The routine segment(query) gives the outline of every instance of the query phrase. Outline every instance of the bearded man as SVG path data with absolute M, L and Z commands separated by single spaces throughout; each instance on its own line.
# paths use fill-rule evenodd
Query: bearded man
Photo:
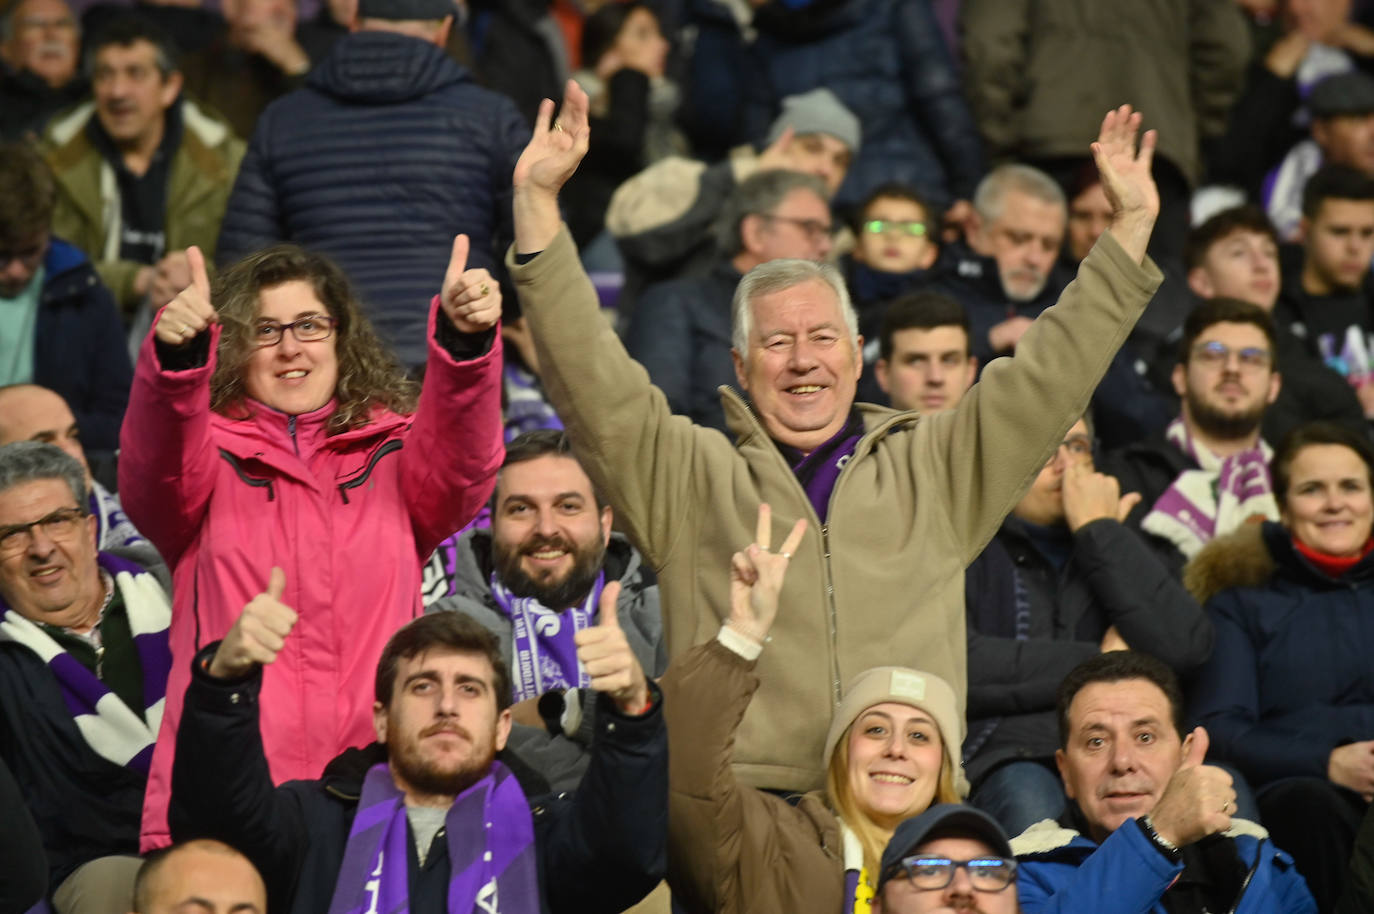
M 1199 305 L 1187 318 L 1171 383 L 1182 400 L 1182 413 L 1158 436 L 1122 449 L 1104 460 L 1104 472 L 1118 478 L 1122 492 L 1138 492 L 1143 496 L 1126 521 L 1152 537 L 1177 570 L 1214 537 L 1228 533 L 1255 516 L 1277 521 L 1279 511 L 1271 489 L 1269 465 L 1273 450 L 1262 440 L 1260 431 L 1266 408 L 1278 397 L 1281 380 L 1275 366 L 1275 331 L 1269 313 L 1254 304 L 1230 298 L 1214 298 Z
M 618 621 L 638 662 L 652 676 L 661 676 L 667 664 L 656 582 L 638 554 L 622 536 L 611 534 L 613 514 L 573 455 L 565 432 L 545 429 L 523 434 L 509 443 L 492 502 L 490 528 L 474 527 L 444 541 L 423 571 L 426 611 L 462 611 L 495 633 L 512 675 L 513 748 L 558 790 L 572 790 L 586 769 L 595 721 L 595 698 L 587 671 L 577 662 L 574 634 L 597 624 L 604 584 L 619 581 Z
M 615 914 L 638 902 L 661 880 L 666 869 L 667 747 L 660 692 L 636 661 L 612 613 L 576 636 L 577 662 L 592 670 L 591 687 L 599 696 L 596 750 L 577 794 L 555 794 L 509 752 L 511 680 L 494 635 L 462 613 L 434 613 L 413 620 L 393 634 L 378 661 L 374 710 L 375 744 L 346 751 L 327 766 L 320 780 L 271 784 L 257 722 L 263 666 L 274 661 L 293 629 L 298 614 L 282 602 L 286 576 L 274 567 L 266 591 L 253 598 L 222 641 L 209 644 L 196 655 L 178 735 L 169 821 L 176 842 L 212 837 L 242 851 L 260 871 L 268 889 L 268 911 L 301 914 L 407 910 L 416 914 L 473 911 Z M 618 584 L 610 583 L 601 598 L 612 606 Z

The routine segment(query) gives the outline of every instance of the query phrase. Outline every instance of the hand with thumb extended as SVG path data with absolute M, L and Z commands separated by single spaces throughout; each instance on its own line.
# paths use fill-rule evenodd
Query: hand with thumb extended
M 459 332 L 470 333 L 483 332 L 495 324 L 501 315 L 502 297 L 499 285 L 485 268 L 467 268 L 471 242 L 466 234 L 460 234 L 455 237 L 440 296 L 441 307 Z
M 1209 746 L 1209 736 L 1204 728 L 1196 727 L 1187 739 L 1182 762 L 1169 781 L 1160 799 L 1150 814 L 1152 823 L 1160 836 L 1180 848 L 1207 837 L 1230 829 L 1232 815 L 1235 811 L 1236 796 L 1231 775 L 1222 769 L 1204 763 Z
M 280 567 L 273 567 L 266 591 L 255 596 L 245 607 L 239 618 L 225 636 L 208 668 L 210 676 L 221 679 L 239 678 L 251 673 L 256 666 L 273 663 L 298 619 L 297 613 L 282 601 L 286 584 L 285 574 Z
M 191 246 L 185 251 L 191 282 L 159 312 L 153 327 L 153 333 L 160 342 L 173 346 L 184 346 L 219 320 L 210 300 L 210 284 L 203 254 L 197 247 Z
M 607 582 L 602 590 L 597 624 L 574 634 L 579 663 L 591 680 L 591 689 L 608 694 L 621 712 L 632 716 L 645 712 L 649 704 L 649 691 L 646 677 L 619 623 L 617 604 L 621 586 L 618 582 Z

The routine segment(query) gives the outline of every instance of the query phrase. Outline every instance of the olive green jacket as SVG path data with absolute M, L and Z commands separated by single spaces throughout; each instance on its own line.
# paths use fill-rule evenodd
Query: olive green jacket
M 761 688 L 744 718 L 734 755 L 740 780 L 753 786 L 805 791 L 821 786 L 824 737 L 843 684 L 875 665 L 905 665 L 940 675 L 954 687 L 962 708 L 966 692 L 964 568 L 978 555 L 1087 406 L 1093 390 L 1163 277 L 1152 263 L 1136 264 L 1107 232 L 1084 261 L 1075 280 L 1024 336 L 1014 357 L 994 360 L 956 409 L 930 417 L 863 404 L 865 434 L 835 484 L 824 526 L 784 457 L 744 399 L 722 387 L 726 418 L 736 440 L 672 414 L 665 398 L 598 313 L 599 302 L 565 226 L 548 248 L 521 265 L 511 251 L 508 261 L 536 346 L 544 384 L 584 469 L 615 510 L 615 520 L 658 574 L 669 659 L 715 637 L 728 612 L 730 556 L 753 541 L 759 502 L 771 504 L 775 546 L 800 516 L 811 526 L 791 563 L 769 647 L 758 663 Z
M 125 314 L 131 314 L 141 302 L 133 289 L 135 276 L 142 264 L 119 259 L 121 204 L 115 172 L 86 134 L 86 124 L 95 114 L 94 102 L 88 102 L 56 117 L 44 133 L 44 154 L 56 178 L 57 196 L 52 232 L 75 245 L 91 258 L 104 283 L 111 289 Z M 166 252 L 197 245 L 212 264 L 219 228 L 246 145 L 223 123 L 187 99 L 182 101 L 183 135 L 170 167 L 165 224 Z

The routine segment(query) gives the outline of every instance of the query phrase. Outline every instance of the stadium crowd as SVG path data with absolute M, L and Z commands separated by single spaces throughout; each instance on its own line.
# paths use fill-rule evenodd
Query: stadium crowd
M 1374 0 L 0 0 L 0 914 L 774 914 L 1374 913 Z

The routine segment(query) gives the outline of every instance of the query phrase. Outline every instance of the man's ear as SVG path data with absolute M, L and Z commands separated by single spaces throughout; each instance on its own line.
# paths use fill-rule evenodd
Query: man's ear
M 168 74 L 159 93 L 159 100 L 164 110 L 169 109 L 175 102 L 182 89 L 183 83 L 183 76 L 181 72 L 175 70 Z
M 881 390 L 885 393 L 891 394 L 889 374 L 889 364 L 887 359 L 883 358 L 879 358 L 875 363 L 874 368 L 874 376 Z
M 1071 779 L 1066 776 L 1065 770 L 1067 763 L 1067 758 L 1065 752 L 1061 749 L 1057 749 L 1055 753 L 1055 761 L 1066 796 L 1071 800 L 1076 800 L 1073 787 L 1071 785 Z
M 744 360 L 738 350 L 731 348 L 731 354 L 737 381 L 741 390 L 746 393 L 748 392 L 747 374 L 747 367 Z
M 1187 283 L 1191 291 L 1195 293 L 1199 298 L 1210 299 L 1216 295 L 1215 287 L 1206 271 L 1203 267 L 1195 267 L 1187 273 Z
M 991 252 L 984 236 L 985 223 L 975 209 L 970 215 L 965 232 L 965 240 L 968 246 L 980 255 L 989 256 Z
M 1300 218 L 1297 229 L 1296 240 L 1301 243 L 1305 243 L 1308 239 L 1311 228 L 1310 222 L 1305 215 Z
M 387 708 L 380 702 L 374 702 L 373 709 L 373 719 L 374 731 L 378 743 L 385 745 L 387 741 L 387 729 L 388 719 Z
M 744 250 L 752 253 L 761 249 L 763 245 L 762 235 L 765 230 L 765 219 L 757 214 L 751 214 L 746 216 L 741 220 L 739 228 L 740 237 Z
M 496 731 L 494 743 L 495 750 L 499 752 L 505 748 L 508 740 L 512 725 L 512 711 L 508 708 L 500 712 L 496 724 Z
M 1172 385 L 1177 396 L 1184 398 L 1186 391 L 1186 365 L 1179 363 L 1174 366 L 1171 376 Z
M 855 378 L 856 380 L 862 376 L 862 372 L 864 365 L 863 355 L 864 345 L 864 337 L 860 334 L 854 337 L 854 351 L 856 370 Z
M 603 539 L 603 546 L 609 543 L 613 525 L 613 508 L 608 504 L 601 509 L 600 521 Z
M 1266 405 L 1272 405 L 1276 400 L 1281 390 L 1282 384 L 1282 379 L 1279 372 L 1275 369 L 1272 373 L 1269 391 L 1266 401 Z
M 445 16 L 434 36 L 434 44 L 441 49 L 447 46 L 452 27 L 455 19 L 453 15 Z

